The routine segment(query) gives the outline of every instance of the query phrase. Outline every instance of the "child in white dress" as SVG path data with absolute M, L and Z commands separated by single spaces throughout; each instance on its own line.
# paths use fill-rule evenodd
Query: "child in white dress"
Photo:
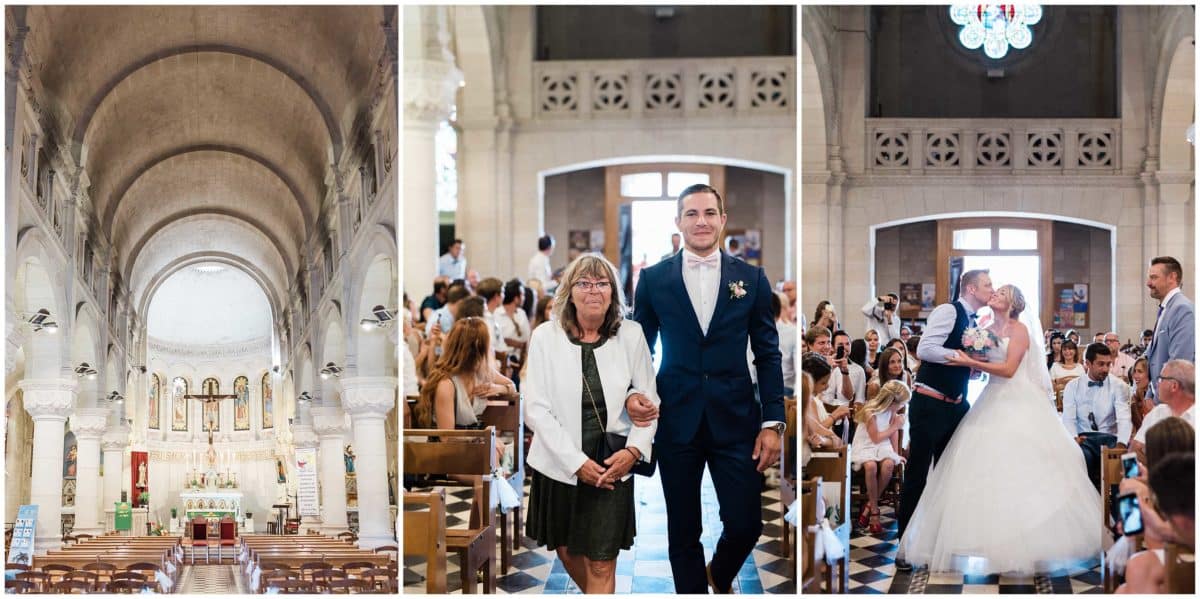
M 868 494 L 868 501 L 859 517 L 859 527 L 865 527 L 869 524 L 871 533 L 878 534 L 883 531 L 879 518 L 878 502 L 881 491 L 890 483 L 895 466 L 905 461 L 899 452 L 899 431 L 904 425 L 906 417 L 898 412 L 906 406 L 911 395 L 907 386 L 899 380 L 893 380 L 886 383 L 866 405 L 859 409 L 854 419 L 859 423 L 851 445 L 851 460 L 855 470 L 864 469 Z

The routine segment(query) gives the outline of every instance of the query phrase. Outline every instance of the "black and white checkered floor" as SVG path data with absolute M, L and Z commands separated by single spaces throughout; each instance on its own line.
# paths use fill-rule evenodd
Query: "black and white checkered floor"
M 237 567 L 233 565 L 195 565 L 185 564 L 180 577 L 180 584 L 179 593 L 188 594 L 217 594 L 221 595 L 238 594 L 246 594 L 247 592 L 237 572 Z
M 630 550 L 622 551 L 617 561 L 616 593 L 675 593 L 667 553 L 666 507 L 658 474 L 651 478 L 636 477 L 635 494 L 637 518 L 635 544 Z M 781 541 L 781 519 L 778 488 L 772 488 L 762 493 L 763 535 L 734 582 L 734 591 L 741 594 L 795 594 L 795 560 L 784 559 Z M 500 593 L 547 594 L 580 592 L 554 553 L 523 538 L 522 548 L 513 555 L 509 572 L 498 574 L 497 588 Z M 702 537 L 706 558 L 710 557 L 722 528 L 715 491 L 707 472 L 701 489 L 705 528 Z M 472 490 L 448 488 L 447 493 L 447 521 L 451 528 L 465 527 L 469 514 Z M 405 556 L 404 561 L 404 595 L 425 593 L 425 565 L 422 558 Z M 447 568 L 447 586 L 449 593 L 461 592 L 458 557 L 451 555 Z M 528 483 L 523 499 L 523 509 L 528 508 Z
M 1103 592 L 1098 562 L 1082 573 L 1071 576 L 1002 576 L 998 575 L 980 576 L 948 572 L 930 572 L 926 569 L 919 569 L 909 572 L 896 572 L 894 562 L 899 539 L 893 508 L 884 504 L 880 509 L 884 532 L 873 536 L 865 529 L 852 531 L 849 571 L 848 592 L 862 594 L 1066 594 L 1097 594 Z M 1079 569 L 1088 568 L 1089 564 L 1081 564 Z

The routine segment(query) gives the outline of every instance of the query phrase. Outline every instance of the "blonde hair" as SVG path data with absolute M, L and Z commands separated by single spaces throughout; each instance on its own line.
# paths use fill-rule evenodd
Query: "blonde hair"
M 597 253 L 586 253 L 579 256 L 567 266 L 563 273 L 555 295 L 553 311 L 554 318 L 570 336 L 577 338 L 581 335 L 575 306 L 572 300 L 572 291 L 576 283 L 584 277 L 601 278 L 608 280 L 611 289 L 610 304 L 599 332 L 601 336 L 606 338 L 615 336 L 624 317 L 624 295 L 618 279 L 616 268 L 605 258 Z
M 884 384 L 876 394 L 862 409 L 858 410 L 855 419 L 859 424 L 865 424 L 869 418 L 891 409 L 894 405 L 906 403 L 911 397 L 910 390 L 901 380 L 892 380 Z
M 1020 289 L 1014 285 L 1010 284 L 1001 286 L 1000 291 L 1009 290 L 1010 303 L 1009 318 L 1016 318 L 1023 312 L 1027 305 L 1025 297 Z

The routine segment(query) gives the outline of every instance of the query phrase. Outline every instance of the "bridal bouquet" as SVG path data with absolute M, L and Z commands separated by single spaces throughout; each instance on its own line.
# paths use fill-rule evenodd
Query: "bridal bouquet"
M 964 331 L 962 342 L 963 342 L 963 351 L 973 358 L 983 361 L 987 361 L 989 352 L 999 346 L 999 339 L 995 334 L 986 328 L 978 327 L 972 327 Z

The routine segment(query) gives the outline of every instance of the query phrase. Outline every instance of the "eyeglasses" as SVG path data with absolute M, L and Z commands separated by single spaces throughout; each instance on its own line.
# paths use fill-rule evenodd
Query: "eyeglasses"
M 608 291 L 612 288 L 608 281 L 598 281 L 594 282 L 590 281 L 580 281 L 574 283 L 574 288 L 584 292 L 591 292 L 594 288 L 596 291 L 603 292 Z
M 1156 380 L 1160 383 L 1165 380 L 1175 381 L 1177 383 L 1182 385 L 1182 381 L 1179 379 L 1174 377 L 1164 376 L 1160 375 Z

